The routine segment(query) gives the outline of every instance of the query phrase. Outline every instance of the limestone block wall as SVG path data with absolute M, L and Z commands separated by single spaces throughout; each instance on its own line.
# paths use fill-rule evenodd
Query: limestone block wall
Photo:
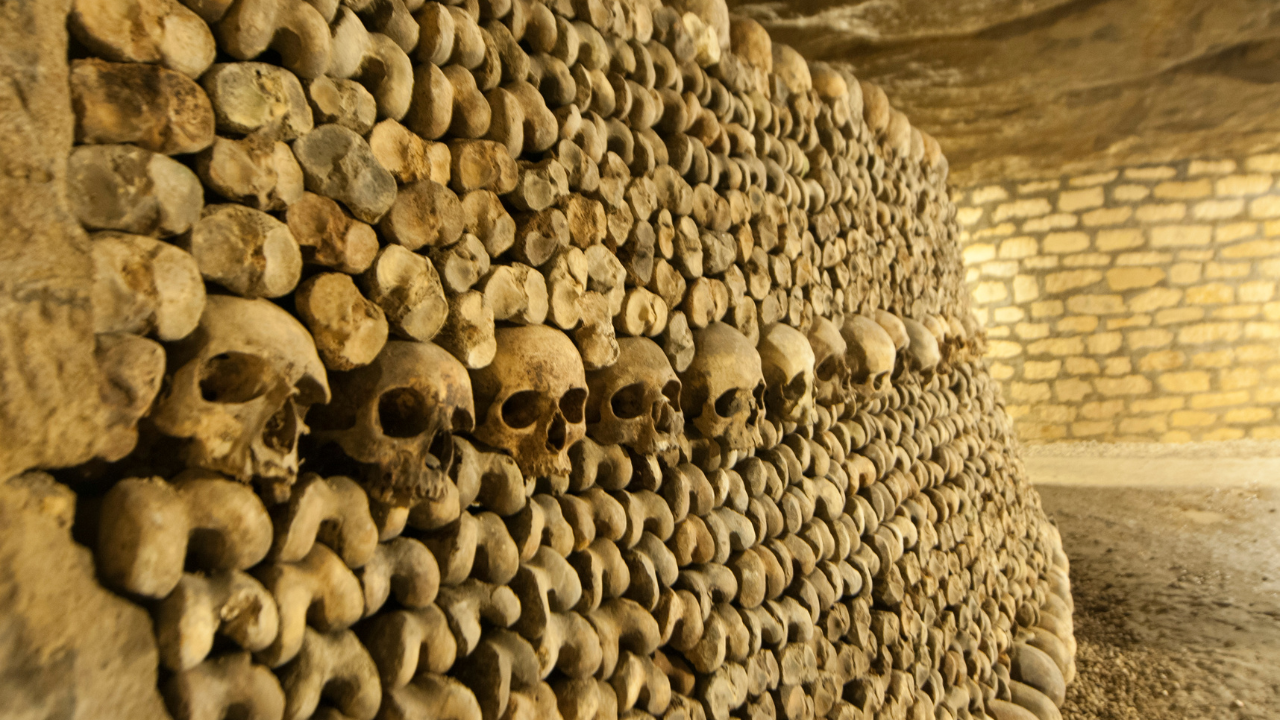
M 957 194 L 967 276 L 977 314 L 989 333 L 991 373 L 1001 381 L 1021 438 L 1029 442 L 1092 440 L 1172 442 L 1280 437 L 1280 297 L 1276 294 L 1280 272 L 1280 154 L 1126 168 L 1098 174 L 977 186 Z

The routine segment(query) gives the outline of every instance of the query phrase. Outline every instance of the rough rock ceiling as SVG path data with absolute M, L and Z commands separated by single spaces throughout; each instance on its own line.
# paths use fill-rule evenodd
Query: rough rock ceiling
M 880 84 L 914 124 L 938 138 L 951 163 L 953 183 L 963 185 L 992 179 L 1042 176 L 1191 157 L 1227 156 L 1280 147 L 1280 2 L 1273 0 L 792 0 L 780 2 L 730 3 L 734 11 L 761 20 L 777 40 L 791 44 L 809 58 L 848 63 L 858 76 Z

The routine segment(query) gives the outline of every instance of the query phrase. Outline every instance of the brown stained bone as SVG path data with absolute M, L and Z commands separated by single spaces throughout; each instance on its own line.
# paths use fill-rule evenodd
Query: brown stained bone
M 368 269 L 360 276 L 360 285 L 365 295 L 384 310 L 393 331 L 402 337 L 427 342 L 437 335 L 447 319 L 449 308 L 438 274 L 429 260 L 398 245 L 389 245 L 382 248 Z
M 344 630 L 331 633 L 323 633 L 307 628 L 300 652 L 292 662 L 278 671 L 286 698 L 284 718 L 288 720 L 301 720 L 312 716 L 323 701 L 340 711 L 344 716 L 358 720 L 373 720 L 381 702 L 382 688 L 374 662 L 352 631 Z
M 429 606 L 434 600 L 439 587 L 440 577 L 438 565 L 434 557 L 422 543 L 411 538 L 401 537 L 380 544 L 369 562 L 357 571 L 364 594 L 364 617 L 375 615 L 393 594 L 397 603 L 406 608 L 423 608 Z
M 464 233 L 459 241 L 450 246 L 436 249 L 429 253 L 438 272 L 447 293 L 454 295 L 465 293 L 478 283 L 481 277 L 490 271 L 490 258 L 482 242 L 475 236 L 469 233 Z
M 315 338 L 318 352 L 329 370 L 350 370 L 369 363 L 378 355 L 387 340 L 388 324 L 382 309 L 362 296 L 349 276 L 338 273 L 324 273 L 308 279 L 297 290 L 295 301 L 299 313 Z
M 390 210 L 396 199 L 396 179 L 379 164 L 364 138 L 347 128 L 336 124 L 320 125 L 294 142 L 293 149 L 303 171 L 306 188 L 310 191 L 340 201 L 357 219 L 374 224 Z
M 191 669 L 172 675 L 161 687 L 167 707 L 174 717 L 183 720 L 197 720 L 223 717 L 232 711 L 244 713 L 245 717 L 265 720 L 283 717 L 285 702 L 284 693 L 275 675 L 266 667 L 253 664 L 249 654 L 244 652 L 225 655 L 208 660 Z
M 326 479 L 314 474 L 308 474 L 299 481 L 287 503 L 274 509 L 275 536 L 271 551 L 271 558 L 285 562 L 299 561 L 308 555 L 318 541 L 338 553 L 349 567 L 358 568 L 370 560 L 377 546 L 377 529 L 370 515 L 364 491 L 350 479 L 338 476 Z
M 614 364 L 620 356 L 620 349 L 617 341 L 608 298 L 596 292 L 585 292 L 579 301 L 579 307 L 581 314 L 581 323 L 573 332 L 574 341 L 583 360 L 584 367 L 588 370 L 597 370 Z
M 361 135 L 368 135 L 377 119 L 378 104 L 372 94 L 362 85 L 352 80 L 322 76 L 307 83 L 307 95 L 315 120 L 322 124 L 334 123 L 348 128 Z
M 444 612 L 435 604 L 428 604 L 422 608 L 410 610 L 395 610 L 376 614 L 358 629 L 362 643 L 367 647 L 377 666 L 384 688 L 389 689 L 403 687 L 416 676 L 420 677 L 428 673 L 445 673 L 452 667 L 457 658 L 457 645 L 451 632 Z
M 108 232 L 95 234 L 92 247 L 95 280 L 92 297 L 94 309 L 94 330 L 98 333 L 129 332 L 142 335 L 153 333 L 161 340 L 177 340 L 189 334 L 197 324 L 205 303 L 205 293 L 198 266 L 192 257 L 177 247 L 143 236 Z
M 68 25 L 72 33 L 95 53 L 105 59 L 117 62 L 158 64 L 193 78 L 200 77 L 213 61 L 216 51 L 213 35 L 199 16 L 174 0 L 133 0 L 122 5 L 103 0 L 80 0 L 72 5 Z
M 157 643 L 160 649 L 161 660 L 171 671 L 180 672 L 194 668 L 204 660 L 214 645 L 215 635 L 227 637 L 243 649 L 252 652 L 264 649 L 274 640 L 279 630 L 279 618 L 274 598 L 252 577 L 240 571 L 232 570 L 208 575 L 185 574 L 173 591 L 160 603 L 155 612 Z
M 543 275 L 529 266 L 519 263 L 509 265 L 494 265 L 480 282 L 480 286 L 494 314 L 495 320 L 528 325 L 539 325 L 545 320 L 549 309 L 546 281 Z
M 239 205 L 225 204 L 206 206 L 200 220 L 180 242 L 196 260 L 205 279 L 217 283 L 243 297 L 279 297 L 293 291 L 301 275 L 302 259 L 300 247 L 287 226 L 266 213 Z
M 519 174 L 516 163 L 505 146 L 490 140 L 458 140 L 450 143 L 452 160 L 450 186 L 456 193 L 465 194 L 477 190 L 490 190 L 502 196 L 516 188 Z
M 72 150 L 67 167 L 68 194 L 75 217 L 88 229 L 116 230 L 133 234 L 167 237 L 185 232 L 199 219 L 203 203 L 203 191 L 195 174 L 184 166 L 165 156 L 127 145 L 85 145 Z
M 196 168 L 206 185 L 224 198 L 266 211 L 282 210 L 299 200 L 304 192 L 304 180 L 302 171 L 288 145 L 267 135 L 256 134 L 240 140 L 220 137 L 215 139 L 212 146 L 198 156 Z
M 383 701 L 382 711 L 389 720 L 407 720 L 420 717 L 433 717 L 442 720 L 475 720 L 480 717 L 480 707 L 473 692 L 466 686 L 454 678 L 442 675 L 428 674 L 416 679 L 413 683 L 403 687 L 388 689 Z
M 358 580 L 337 555 L 322 544 L 318 544 L 299 562 L 275 562 L 255 568 L 253 573 L 275 600 L 280 615 L 280 630 L 273 642 L 255 657 L 274 669 L 296 657 L 304 641 L 304 632 L 308 624 L 325 631 L 344 629 L 359 620 L 363 612 L 364 600 Z
M 95 556 L 99 573 L 107 585 L 142 596 L 163 598 L 179 583 L 189 552 L 192 565 L 208 571 L 247 569 L 262 560 L 270 549 L 271 523 L 264 506 L 248 486 L 214 477 L 193 477 L 171 484 L 159 479 L 128 479 L 116 484 L 104 499 L 99 527 L 99 541 Z
M 304 263 L 324 266 L 345 273 L 356 275 L 365 271 L 373 261 L 379 249 L 378 236 L 370 226 L 347 215 L 335 201 L 313 193 L 306 193 L 290 206 L 285 216 L 289 229 L 300 246 Z
M 374 126 L 369 136 L 370 148 L 378 162 L 390 172 L 400 183 L 409 184 L 428 179 L 446 186 L 450 179 L 451 155 L 447 144 L 427 141 L 395 120 L 386 119 Z
M 76 114 L 76 140 L 88 144 L 131 143 L 150 151 L 171 155 L 199 152 L 213 141 L 214 120 L 211 103 L 202 88 L 187 76 L 153 65 L 110 63 L 93 58 L 72 62 L 70 78 L 73 108 Z
M 481 642 L 481 620 L 491 627 L 504 628 L 510 627 L 518 618 L 520 613 L 520 603 L 510 588 L 487 584 L 475 579 L 470 579 L 457 586 L 441 588 L 436 603 L 445 613 L 449 628 L 457 643 L 459 657 L 470 655 Z
M 483 368 L 492 362 L 498 350 L 495 337 L 494 315 L 483 293 L 474 290 L 451 296 L 449 300 L 449 314 L 436 339 L 437 343 L 470 369 Z
M 209 3 L 204 18 L 211 23 L 215 22 L 220 47 L 235 58 L 250 61 L 270 48 L 280 53 L 282 64 L 300 77 L 313 78 L 324 74 L 330 64 L 333 46 L 325 15 L 301 0 L 242 0 L 233 4 Z M 225 14 L 214 15 L 211 11 L 219 5 L 227 9 Z
M 301 84 L 296 76 L 284 68 L 262 63 L 226 63 L 213 66 L 200 78 L 202 86 L 212 102 L 217 130 L 224 135 L 237 136 L 261 132 L 266 135 L 287 142 L 311 131 L 314 126 L 313 114 Z
M 448 188 L 431 180 L 423 180 L 400 189 L 393 204 L 378 226 L 384 236 L 410 250 L 418 250 L 423 247 L 434 248 L 451 245 L 460 238 L 463 228 L 463 215 L 462 206 L 456 194 Z

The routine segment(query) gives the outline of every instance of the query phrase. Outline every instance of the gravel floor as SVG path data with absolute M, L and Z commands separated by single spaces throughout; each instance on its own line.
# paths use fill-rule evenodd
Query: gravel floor
M 1175 720 L 1280 718 L 1280 473 L 1275 455 L 1249 456 L 1239 447 L 1187 454 L 1187 446 L 1136 446 L 1177 454 L 1126 456 L 1096 445 L 1092 448 L 1053 446 L 1059 454 L 1049 455 L 1037 448 L 1027 453 L 1029 473 L 1038 485 L 1045 509 L 1059 526 L 1071 561 L 1079 676 L 1069 691 L 1063 715 L 1066 720 Z M 1153 477 L 1138 470 L 1158 461 L 1164 474 Z M 1280 444 L 1262 443 L 1277 454 Z M 1176 457 L 1178 465 L 1162 462 Z

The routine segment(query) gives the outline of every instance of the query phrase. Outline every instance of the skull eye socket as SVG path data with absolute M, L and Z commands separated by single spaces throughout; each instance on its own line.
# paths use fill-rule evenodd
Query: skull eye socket
M 199 384 L 202 396 L 205 401 L 223 404 L 233 404 L 249 402 L 265 394 L 268 388 L 267 378 L 271 375 L 270 366 L 260 357 L 243 353 L 230 352 L 217 355 L 209 359 L 202 369 Z
M 538 392 L 531 390 L 516 392 L 505 400 L 501 408 L 501 418 L 506 425 L 514 429 L 529 427 L 538 419 Z
M 682 385 L 678 380 L 670 380 L 662 387 L 662 393 L 673 407 L 680 407 Z
M 815 373 L 818 379 L 825 382 L 830 380 L 835 377 L 838 371 L 838 358 L 833 355 L 825 360 L 817 366 Z
M 559 402 L 559 407 L 567 422 L 576 424 L 584 421 L 584 413 L 587 396 L 587 390 L 583 388 L 572 388 L 562 396 Z
M 379 398 L 378 409 L 378 419 L 384 435 L 396 438 L 406 438 L 415 437 L 427 431 L 429 424 L 426 399 L 413 388 L 396 388 L 386 392 Z
M 610 400 L 610 407 L 614 416 L 619 419 L 633 419 L 645 413 L 644 402 L 645 389 L 643 383 L 634 383 L 624 387 L 615 393 Z
M 797 400 L 803 396 L 807 386 L 803 372 L 795 376 L 781 389 L 782 395 L 786 400 L 791 401 Z
M 715 412 L 722 417 L 729 417 L 736 413 L 740 408 L 743 400 L 740 396 L 741 394 L 738 389 L 730 389 L 721 394 L 716 400 L 714 404 Z

